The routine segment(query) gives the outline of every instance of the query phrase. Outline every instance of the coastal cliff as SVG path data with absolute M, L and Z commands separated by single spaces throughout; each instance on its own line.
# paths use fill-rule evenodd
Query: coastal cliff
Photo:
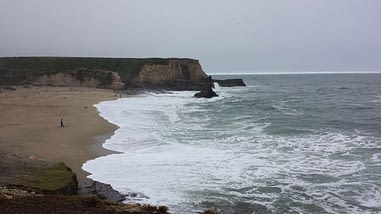
M 46 74 L 42 76 L 37 78 L 33 83 L 33 85 L 39 85 L 60 86 L 81 87 L 104 88 L 114 89 L 117 90 L 124 89 L 125 85 L 122 81 L 118 73 L 110 71 L 102 71 L 82 69 L 78 69 L 67 72 L 69 71 L 63 72 L 59 72 L 51 74 Z
M 134 88 L 164 89 L 173 90 L 198 90 L 207 75 L 202 69 L 198 60 L 181 58 L 167 58 L 169 59 L 155 58 L 140 59 L 134 58 L 93 58 L 71 57 L 4 57 L 0 59 L 0 85 L 23 85 L 27 84 L 61 86 L 72 86 L 95 87 L 115 89 Z
M 157 88 L 177 90 L 198 90 L 200 87 L 203 80 L 207 77 L 206 73 L 202 70 L 201 66 L 197 60 L 186 59 L 178 60 L 174 59 L 170 59 L 167 64 L 148 64 L 144 65 L 138 75 L 133 82 L 133 86 L 139 88 Z

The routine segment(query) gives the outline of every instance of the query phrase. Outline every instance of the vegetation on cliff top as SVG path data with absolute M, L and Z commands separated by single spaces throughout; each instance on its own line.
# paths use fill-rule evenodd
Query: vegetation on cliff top
M 0 59 L 0 85 L 5 85 L 24 84 L 28 83 L 37 77 L 47 74 L 53 74 L 59 72 L 68 72 L 79 69 L 94 70 L 104 70 L 117 72 L 120 76 L 123 82 L 127 84 L 137 76 L 143 65 L 148 64 L 155 64 L 168 65 L 170 58 L 165 59 L 163 58 L 101 58 L 79 57 L 4 57 Z M 101 81 L 107 82 L 107 79 Z M 191 59 L 182 59 L 185 60 L 193 60 Z M 108 76 L 103 77 L 108 79 Z
M 24 182 L 27 182 L 30 186 L 38 188 L 43 190 L 50 191 L 63 190 L 66 186 L 68 182 L 72 182 L 74 174 L 70 171 L 72 170 L 62 162 L 58 162 L 60 163 L 55 163 L 47 167 L 40 168 L 38 167 L 29 169 L 28 177 L 24 178 Z M 77 188 L 74 185 L 73 188 Z

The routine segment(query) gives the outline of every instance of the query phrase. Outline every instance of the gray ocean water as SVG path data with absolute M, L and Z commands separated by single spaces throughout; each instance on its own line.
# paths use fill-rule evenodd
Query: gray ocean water
M 170 92 L 162 94 L 149 93 L 115 101 L 102 102 L 96 106 L 103 117 L 120 127 L 113 137 L 106 142 L 105 147 L 122 153 L 99 158 L 86 163 L 83 168 L 92 173 L 91 178 L 112 184 L 117 189 L 126 193 L 136 192 L 126 202 L 143 202 L 168 205 L 173 213 L 195 213 L 211 207 L 230 213 L 381 213 L 381 74 L 305 74 L 291 75 L 214 76 L 214 78 L 243 78 L 248 87 L 216 88 L 220 96 L 209 100 L 192 98 L 193 92 Z

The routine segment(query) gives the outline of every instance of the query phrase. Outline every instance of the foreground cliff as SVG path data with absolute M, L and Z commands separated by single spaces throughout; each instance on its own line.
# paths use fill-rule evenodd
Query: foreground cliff
M 172 58 L 168 59 L 156 58 L 139 59 L 133 58 L 92 58 L 70 57 L 4 57 L 0 59 L 0 85 L 23 85 L 27 84 L 59 86 L 78 86 L 108 88 L 114 89 L 135 88 L 165 89 L 172 90 L 198 90 L 202 82 L 207 76 L 201 67 L 198 60 L 190 59 L 182 59 Z
M 33 156 L 29 158 L 25 158 L 10 154 L 0 153 L 0 213 L 84 213 L 124 213 L 147 214 L 155 213 L 160 214 L 164 214 L 168 213 L 168 208 L 164 206 L 156 206 L 135 204 L 127 205 L 121 204 L 115 190 L 112 189 L 110 185 L 106 185 L 95 181 L 88 181 L 90 186 L 83 186 L 79 192 L 82 195 L 78 195 L 78 183 L 75 174 L 62 162 L 52 162 L 44 160 L 40 160 Z
M 52 195 L 38 194 L 18 189 L 2 187 L 0 185 L 0 213 L 25 214 L 25 213 L 32 214 L 50 213 L 51 214 L 76 214 L 80 213 L 103 214 L 168 214 L 168 208 L 164 206 L 157 206 L 134 204 L 125 204 L 109 202 L 95 197 L 83 196 L 73 195 L 75 196 L 59 195 Z
M 72 172 L 71 169 L 61 162 L 59 163 L 43 161 L 35 159 L 34 157 L 30 158 L 21 158 L 12 154 L 6 154 L 0 153 L 0 186 L 15 187 L 39 193 L 57 194 L 74 195 L 78 193 L 78 185 L 75 173 Z

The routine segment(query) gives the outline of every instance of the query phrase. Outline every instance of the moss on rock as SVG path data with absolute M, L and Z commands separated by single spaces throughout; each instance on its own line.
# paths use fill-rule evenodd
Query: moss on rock
M 16 187 L 22 189 L 33 191 L 40 193 L 58 194 L 73 195 L 78 193 L 78 185 L 75 173 L 71 171 L 71 169 L 62 162 L 57 163 L 40 160 L 35 160 L 27 158 L 21 158 L 15 155 L 7 154 L 0 154 L 0 186 Z

